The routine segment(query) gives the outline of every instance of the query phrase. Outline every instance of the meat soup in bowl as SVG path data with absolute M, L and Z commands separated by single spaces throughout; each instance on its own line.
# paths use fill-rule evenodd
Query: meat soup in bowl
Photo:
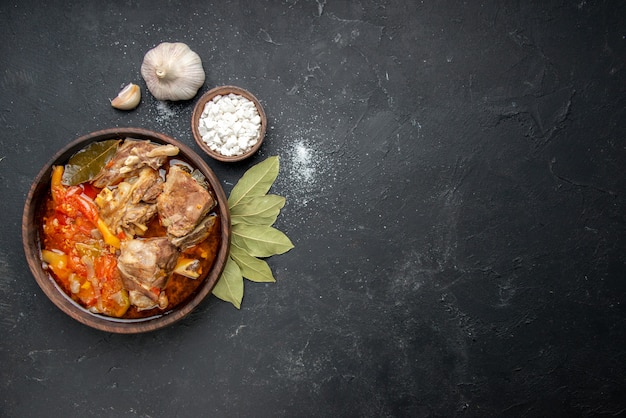
M 30 268 L 40 286 L 53 303 L 76 320 L 95 328 L 111 332 L 134 333 L 162 328 L 184 317 L 209 294 L 222 272 L 228 252 L 230 233 L 230 221 L 226 198 L 219 182 L 205 162 L 185 145 L 165 135 L 141 129 L 126 128 L 100 131 L 79 138 L 65 147 L 41 170 L 29 192 L 23 216 L 23 244 Z

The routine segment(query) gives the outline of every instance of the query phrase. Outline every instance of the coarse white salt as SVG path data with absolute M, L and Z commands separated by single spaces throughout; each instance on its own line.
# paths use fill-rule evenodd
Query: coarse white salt
M 241 95 L 231 93 L 227 95 L 217 95 L 211 100 L 207 102 L 199 119 L 198 131 L 204 141 L 210 149 L 226 156 L 237 156 L 248 152 L 258 141 L 261 129 L 261 118 L 254 103 Z

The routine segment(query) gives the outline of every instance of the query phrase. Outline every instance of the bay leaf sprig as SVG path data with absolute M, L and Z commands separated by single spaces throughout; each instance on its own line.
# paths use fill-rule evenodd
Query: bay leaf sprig
M 91 143 L 86 147 L 73 155 L 65 166 L 61 182 L 65 185 L 76 185 L 93 179 L 113 156 L 117 152 L 118 146 L 121 141 L 118 139 L 113 139 Z
M 289 238 L 282 232 L 273 226 L 286 201 L 284 197 L 268 193 L 279 173 L 279 156 L 272 156 L 250 168 L 241 178 L 233 188 L 228 199 L 232 228 L 230 251 L 223 273 L 212 291 L 215 296 L 232 304 L 240 310 L 244 292 L 244 278 L 254 282 L 276 282 L 268 263 L 263 259 L 276 255 L 283 254 L 294 247 Z

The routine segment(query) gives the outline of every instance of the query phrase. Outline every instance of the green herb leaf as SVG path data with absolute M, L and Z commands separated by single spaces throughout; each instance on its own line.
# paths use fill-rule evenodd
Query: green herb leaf
M 277 229 L 270 226 L 262 225 L 250 225 L 242 223 L 232 225 L 232 243 L 247 251 L 249 255 L 256 257 L 269 257 L 273 255 L 283 254 L 294 247 L 292 243 L 286 235 Z
M 271 226 L 274 223 L 285 204 L 286 198 L 276 195 L 266 195 L 264 196 L 255 196 L 245 197 L 240 200 L 240 203 L 231 210 L 231 224 L 242 223 Z
M 240 309 L 243 296 L 244 287 L 243 284 L 243 277 L 240 269 L 236 262 L 229 257 L 226 262 L 224 269 L 220 278 L 211 292 L 218 298 L 231 303 L 238 309 Z
M 237 263 L 241 270 L 243 277 L 255 282 L 274 282 L 276 281 L 272 274 L 270 267 L 265 261 L 249 255 L 246 251 L 240 248 L 235 245 L 231 245 L 230 251 L 230 255 L 235 262 Z
M 246 172 L 233 188 L 228 199 L 229 208 L 233 208 L 240 203 L 243 198 L 249 196 L 262 196 L 267 193 L 277 177 L 279 170 L 279 156 L 272 156 L 250 168 Z
M 235 224 L 242 223 L 250 225 L 257 225 L 272 226 L 277 219 L 278 213 L 276 216 L 270 217 L 245 217 L 237 216 L 231 219 L 231 224 Z
M 71 157 L 65 167 L 62 179 L 62 183 L 67 186 L 76 185 L 90 180 L 94 178 L 108 162 L 112 158 L 116 151 L 121 140 L 105 140 L 107 141 L 94 142 L 78 152 Z
M 213 291 L 218 298 L 230 302 L 236 307 L 240 309 L 244 289 L 243 278 L 256 282 L 272 282 L 276 281 L 267 262 L 256 257 L 268 257 L 286 252 L 293 248 L 293 244 L 286 235 L 272 226 L 285 204 L 285 197 L 267 194 L 278 174 L 279 168 L 279 156 L 273 156 L 250 168 L 242 177 L 232 189 L 228 202 L 231 217 L 232 231 L 229 257 L 222 275 Z

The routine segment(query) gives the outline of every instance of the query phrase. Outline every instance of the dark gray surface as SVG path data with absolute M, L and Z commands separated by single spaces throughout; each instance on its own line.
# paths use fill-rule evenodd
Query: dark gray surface
M 192 416 L 613 416 L 625 410 L 625 264 L 626 6 L 623 1 L 457 2 L 458 1 L 276 1 L 2 2 L 0 8 L 0 123 L 0 213 L 4 214 L 0 232 L 0 416 L 49 416 L 183 417 Z M 276 225 L 291 237 L 296 249 L 269 260 L 278 282 L 266 285 L 247 282 L 241 311 L 212 297 L 184 321 L 162 331 L 134 336 L 104 334 L 72 321 L 47 300 L 28 271 L 21 246 L 20 223 L 25 194 L 40 166 L 68 141 L 92 131 L 117 126 L 141 127 L 169 134 L 195 148 L 189 125 L 194 102 L 158 104 L 146 91 L 139 70 L 145 52 L 162 41 L 183 41 L 201 56 L 208 77 L 201 93 L 216 85 L 233 84 L 249 89 L 263 102 L 270 122 L 266 143 L 251 161 L 230 165 L 209 161 L 228 193 L 246 168 L 272 154 L 281 156 L 281 172 L 273 191 L 288 199 Z M 108 102 L 127 81 L 140 84 L 145 95 L 135 112 L 115 111 Z

